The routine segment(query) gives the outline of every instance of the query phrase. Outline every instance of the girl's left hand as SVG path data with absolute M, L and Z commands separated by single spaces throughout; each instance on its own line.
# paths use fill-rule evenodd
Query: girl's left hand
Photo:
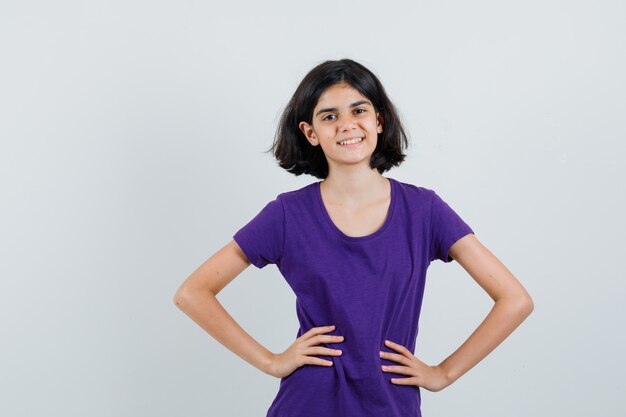
M 380 357 L 391 361 L 400 363 L 405 366 L 383 365 L 381 369 L 384 372 L 391 372 L 399 374 L 409 375 L 411 377 L 405 378 L 392 378 L 391 382 L 398 385 L 413 385 L 421 387 L 433 392 L 440 391 L 451 384 L 440 366 L 430 366 L 421 361 L 412 354 L 408 349 L 401 345 L 390 341 L 386 341 L 385 345 L 400 353 L 398 354 L 381 351 Z

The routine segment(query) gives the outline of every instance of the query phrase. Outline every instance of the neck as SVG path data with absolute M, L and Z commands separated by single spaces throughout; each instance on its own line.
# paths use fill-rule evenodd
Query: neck
M 320 186 L 329 200 L 335 203 L 348 206 L 361 206 L 370 202 L 374 199 L 378 199 L 381 195 L 386 196 L 389 192 L 389 180 L 383 176 L 375 169 L 365 169 L 367 170 L 349 171 L 344 170 L 337 173 L 330 171 L 328 177 L 321 182 Z

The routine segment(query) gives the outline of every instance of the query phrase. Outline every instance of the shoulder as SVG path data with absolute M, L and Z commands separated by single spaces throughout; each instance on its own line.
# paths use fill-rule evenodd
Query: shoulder
M 416 200 L 425 203 L 430 203 L 436 195 L 434 190 L 426 187 L 413 184 L 393 179 L 396 183 L 399 194 L 405 197 L 414 201 Z
M 292 206 L 296 204 L 308 201 L 312 197 L 316 187 L 318 183 L 314 182 L 315 183 L 308 184 L 302 187 L 282 192 L 277 195 L 276 200 L 284 205 L 288 205 Z

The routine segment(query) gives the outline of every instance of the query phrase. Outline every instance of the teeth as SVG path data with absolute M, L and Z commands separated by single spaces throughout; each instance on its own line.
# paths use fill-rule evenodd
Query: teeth
M 343 145 L 351 144 L 359 142 L 364 138 L 361 137 L 359 138 L 355 138 L 353 139 L 340 142 L 339 143 Z

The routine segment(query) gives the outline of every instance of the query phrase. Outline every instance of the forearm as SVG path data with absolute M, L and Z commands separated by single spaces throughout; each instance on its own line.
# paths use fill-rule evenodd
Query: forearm
M 499 299 L 484 320 L 463 344 L 452 354 L 439 364 L 451 384 L 472 368 L 490 353 L 524 321 L 532 311 L 532 305 L 526 302 L 522 302 L 514 299 Z
M 272 353 L 260 344 L 237 323 L 224 308 L 211 291 L 205 294 L 177 295 L 175 302 L 177 306 L 211 336 L 224 346 L 244 360 L 267 374 Z

